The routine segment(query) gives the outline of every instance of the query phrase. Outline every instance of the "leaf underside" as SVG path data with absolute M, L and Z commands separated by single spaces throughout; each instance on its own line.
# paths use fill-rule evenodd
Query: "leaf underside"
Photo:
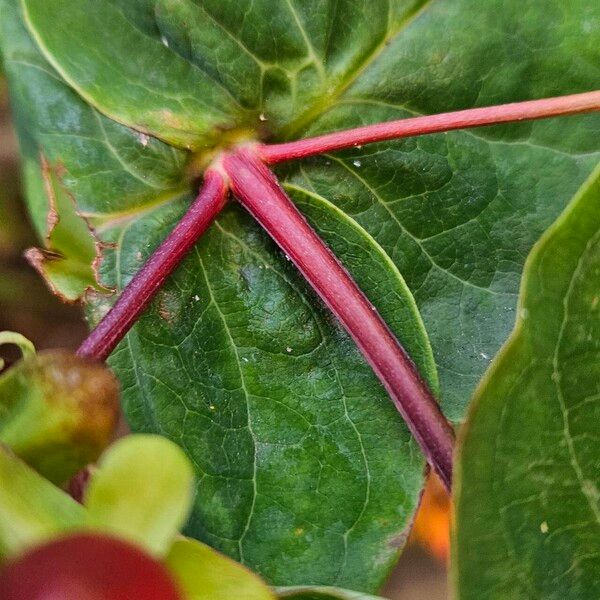
M 1 0 L 3 52 L 24 153 L 33 158 L 41 147 L 51 164 L 61 164 L 62 180 L 102 240 L 118 244 L 105 254 L 101 283 L 121 290 L 189 203 L 193 168 L 207 151 L 228 136 L 256 136 L 279 140 L 387 119 L 593 89 L 600 82 L 595 27 L 600 7 L 584 0 L 572 2 L 567 12 L 559 0 L 474 2 L 348 0 L 302 3 L 291 0 Z M 250 218 L 233 206 L 226 210 L 110 359 L 123 384 L 125 408 L 133 429 L 163 433 L 181 445 L 194 461 L 201 482 L 188 531 L 252 567 L 274 584 L 329 584 L 373 592 L 393 563 L 412 517 L 422 483 L 423 461 L 382 389 L 346 335 Z M 533 243 L 560 212 L 598 159 L 598 117 L 582 116 L 367 146 L 278 169 L 287 191 L 352 272 L 436 390 L 439 375 L 442 405 L 450 419 L 461 420 L 472 388 L 511 329 L 522 265 Z M 28 198 L 36 222 L 44 223 L 40 198 Z M 102 300 L 89 309 L 93 321 L 99 319 L 110 303 Z
M 521 292 L 519 317 L 515 330 L 477 391 L 461 445 L 457 481 L 455 571 L 459 598 L 596 598 L 600 592 L 600 475 L 597 464 L 600 451 L 600 166 L 554 225 L 544 235 L 527 261 Z

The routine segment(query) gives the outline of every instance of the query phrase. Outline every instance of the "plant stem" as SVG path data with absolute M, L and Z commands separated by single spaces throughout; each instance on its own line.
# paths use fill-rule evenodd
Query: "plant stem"
M 518 121 L 538 119 L 596 111 L 600 111 L 600 90 L 586 93 L 465 110 L 391 121 L 280 144 L 268 144 L 259 146 L 258 151 L 262 159 L 269 164 L 316 155 L 369 143 L 465 128 L 469 128 Z
M 224 156 L 223 165 L 231 182 L 232 190 L 240 201 L 296 265 L 308 281 L 346 328 L 384 385 L 424 452 L 431 465 L 436 469 L 446 486 L 450 489 L 454 435 L 452 428 L 441 412 L 436 401 L 418 373 L 416 367 L 373 306 L 365 296 L 343 266 L 311 227 L 279 185 L 275 177 L 251 151 L 247 149 Z
M 172 273 L 186 254 L 206 230 L 224 206 L 227 198 L 227 187 L 223 177 L 217 170 L 209 169 L 205 173 L 203 186 L 198 196 L 181 220 L 126 287 L 112 308 L 79 347 L 76 354 L 100 360 L 105 360 L 146 308 L 168 276 Z

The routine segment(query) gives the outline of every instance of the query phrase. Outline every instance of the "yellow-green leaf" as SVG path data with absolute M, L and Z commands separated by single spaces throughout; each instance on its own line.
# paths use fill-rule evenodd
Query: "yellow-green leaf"
M 186 595 L 186 600 L 231 600 L 235 598 L 246 600 L 275 600 L 275 596 L 262 580 L 246 568 L 202 543 L 189 539 L 179 539 L 173 545 L 169 554 L 166 559 L 166 565 L 179 583 Z
M 80 527 L 86 522 L 85 510 L 69 496 L 36 472 L 12 453 L 12 452 L 0 443 L 0 561 L 53 537 L 64 531 Z
M 84 504 L 89 512 L 90 524 L 94 527 L 137 543 L 156 556 L 166 556 L 172 542 L 187 519 L 193 496 L 193 472 L 189 460 L 178 446 L 162 437 L 150 435 L 132 435 L 124 438 L 112 445 L 101 458 L 98 468 L 93 474 L 84 496 Z

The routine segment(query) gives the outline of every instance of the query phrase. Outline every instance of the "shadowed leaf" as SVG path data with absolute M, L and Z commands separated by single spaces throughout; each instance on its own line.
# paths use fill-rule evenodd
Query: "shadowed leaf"
M 560 217 L 537 244 L 528 259 L 522 284 L 517 324 L 511 336 L 479 387 L 462 436 L 458 462 L 454 567 L 458 599 L 503 599 L 509 597 L 593 599 L 600 595 L 600 472 L 597 465 L 600 452 L 600 171 L 599 167 Z

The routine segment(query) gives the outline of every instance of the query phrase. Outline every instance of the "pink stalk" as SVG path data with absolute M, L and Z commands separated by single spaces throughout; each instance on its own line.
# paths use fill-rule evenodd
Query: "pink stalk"
M 291 259 L 351 335 L 383 384 L 423 450 L 430 464 L 436 469 L 449 490 L 451 483 L 454 436 L 452 428 L 441 412 L 437 403 L 411 360 L 378 313 L 345 269 L 300 213 L 279 185 L 275 177 L 254 154 L 247 150 L 242 150 L 223 157 L 223 165 L 230 179 L 232 190 L 241 202 Z
M 600 111 L 600 90 L 586 93 L 472 109 L 404 119 L 381 123 L 285 143 L 261 145 L 258 149 L 261 158 L 269 164 L 306 157 L 374 142 L 453 130 L 527 120 L 531 120 L 596 111 Z
M 224 206 L 227 198 L 227 187 L 221 174 L 212 168 L 205 173 L 203 186 L 198 196 L 185 215 L 123 291 L 115 304 L 98 325 L 83 342 L 77 351 L 78 355 L 104 361 L 143 312 L 169 275 L 173 272 L 185 255 L 209 226 Z

